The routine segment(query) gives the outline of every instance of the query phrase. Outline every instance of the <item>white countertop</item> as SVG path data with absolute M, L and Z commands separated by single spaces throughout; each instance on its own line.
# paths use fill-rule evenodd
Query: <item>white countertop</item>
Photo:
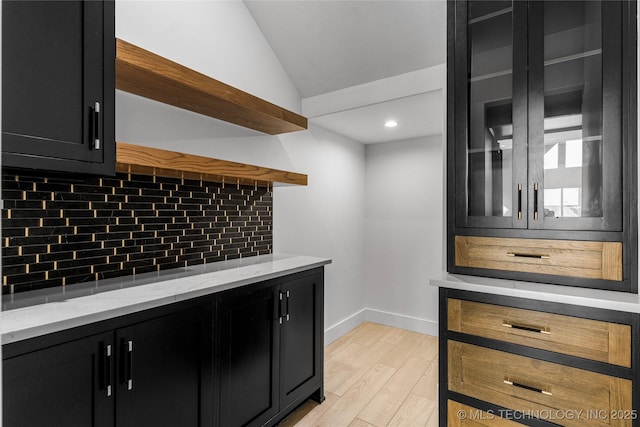
M 510 296 L 599 308 L 628 312 L 640 313 L 640 298 L 638 294 L 565 286 L 479 277 L 444 273 L 442 278 L 430 278 L 430 285 L 439 287 L 480 292 L 491 294 Z
M 38 292 L 3 296 L 4 311 L 0 312 L 0 330 L 3 344 L 10 343 L 136 312 L 234 288 L 330 264 L 331 259 L 294 255 L 272 254 L 194 266 L 162 272 L 120 278 L 69 286 L 70 290 L 55 289 Z

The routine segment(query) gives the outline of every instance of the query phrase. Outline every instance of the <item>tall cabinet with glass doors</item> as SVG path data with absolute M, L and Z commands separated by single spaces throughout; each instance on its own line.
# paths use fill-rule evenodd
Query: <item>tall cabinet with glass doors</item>
M 636 1 L 483 1 L 448 2 L 448 272 L 634 292 L 637 288 L 637 258 L 636 75 Z

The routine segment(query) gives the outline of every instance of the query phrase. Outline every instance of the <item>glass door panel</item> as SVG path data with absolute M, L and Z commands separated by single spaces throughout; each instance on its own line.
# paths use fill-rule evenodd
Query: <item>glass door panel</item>
M 544 174 L 544 216 L 556 218 L 583 217 L 603 217 L 602 182 L 602 51 L 601 29 L 602 15 L 600 2 L 592 1 L 582 2 L 568 1 L 545 4 L 544 19 Z
M 542 31 L 534 30 L 539 36 L 533 35 L 530 58 L 532 71 L 530 87 L 535 88 L 541 78 L 543 99 L 535 99 L 536 90 L 529 91 L 533 94 L 530 127 L 543 129 L 542 133 L 530 132 L 532 171 L 529 186 L 533 187 L 531 228 L 586 229 L 612 229 L 611 203 L 616 196 L 604 192 L 617 190 L 607 185 L 615 181 L 616 168 L 609 166 L 611 157 L 619 156 L 621 143 L 618 132 L 605 132 L 604 98 L 610 88 L 620 87 L 616 73 L 605 75 L 605 59 L 616 60 L 616 52 L 607 52 L 602 27 L 607 2 L 593 1 L 556 1 L 552 2 L 532 2 L 531 17 L 543 20 Z M 620 157 L 612 163 L 622 165 Z M 529 21 L 534 27 L 541 22 Z
M 514 39 L 513 35 L 514 19 L 513 1 L 469 1 L 467 19 L 467 50 L 468 54 L 466 87 L 468 91 L 468 130 L 466 150 L 466 187 L 467 201 L 466 208 L 467 226 L 488 226 L 511 227 L 513 217 L 518 215 L 518 192 L 514 175 L 514 127 L 513 108 L 514 66 Z

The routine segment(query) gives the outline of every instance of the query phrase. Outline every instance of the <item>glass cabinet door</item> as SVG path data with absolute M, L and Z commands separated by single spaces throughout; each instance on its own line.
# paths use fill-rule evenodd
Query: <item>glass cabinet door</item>
M 472 227 L 494 227 L 501 228 L 526 227 L 527 217 L 523 210 L 527 207 L 526 198 L 526 52 L 526 33 L 518 34 L 517 19 L 526 20 L 526 3 L 515 1 L 482 1 L 460 2 L 456 3 L 456 21 L 467 23 L 456 27 L 456 70 L 462 70 L 455 75 L 456 119 L 456 195 L 456 206 L 459 226 Z M 526 25 L 521 25 L 522 30 L 526 32 Z
M 614 1 L 530 1 L 529 14 L 529 60 L 530 64 L 529 91 L 529 228 L 589 230 L 620 230 L 622 226 L 621 75 L 621 3 Z

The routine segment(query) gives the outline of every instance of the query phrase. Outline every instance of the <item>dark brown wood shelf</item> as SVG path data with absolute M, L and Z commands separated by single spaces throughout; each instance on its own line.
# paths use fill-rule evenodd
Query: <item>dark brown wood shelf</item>
M 248 128 L 272 135 L 307 129 L 307 118 L 285 109 L 193 70 L 163 57 L 117 38 L 116 69 L 116 88 L 131 93 Z
M 269 186 L 275 183 L 302 185 L 307 185 L 307 175 L 246 164 L 148 147 L 117 142 L 116 155 L 116 172 L 193 179 L 200 179 L 208 181 L 237 183 L 249 185 Z

